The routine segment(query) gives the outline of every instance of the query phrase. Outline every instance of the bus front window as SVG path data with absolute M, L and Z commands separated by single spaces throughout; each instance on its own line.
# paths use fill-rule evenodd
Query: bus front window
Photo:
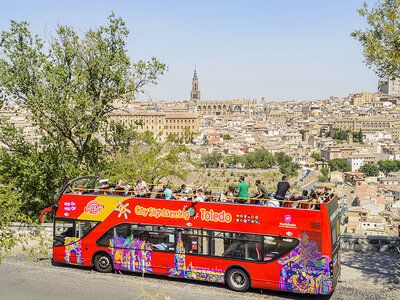
M 74 231 L 74 221 L 72 220 L 57 220 L 55 223 L 54 240 L 55 246 L 64 246 L 66 238 L 73 237 L 75 236 Z

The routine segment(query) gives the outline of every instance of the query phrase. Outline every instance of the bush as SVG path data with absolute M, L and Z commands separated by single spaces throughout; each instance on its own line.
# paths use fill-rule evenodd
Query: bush
M 328 182 L 328 176 L 323 175 L 319 175 L 318 178 L 319 181 L 322 182 Z

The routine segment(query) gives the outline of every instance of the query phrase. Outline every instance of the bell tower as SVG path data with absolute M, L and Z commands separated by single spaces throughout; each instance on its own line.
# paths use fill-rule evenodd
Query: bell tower
M 196 69 L 194 70 L 194 74 L 192 82 L 192 88 L 190 96 L 190 100 L 192 101 L 196 101 L 196 102 L 200 100 L 199 79 L 198 81 L 198 79 Z

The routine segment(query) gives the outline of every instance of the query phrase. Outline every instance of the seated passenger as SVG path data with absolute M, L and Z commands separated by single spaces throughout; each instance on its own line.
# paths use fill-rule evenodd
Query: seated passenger
M 307 190 L 303 190 L 302 193 L 302 195 L 295 198 L 295 200 L 301 202 L 298 207 L 300 208 L 304 208 L 305 209 L 309 208 L 309 205 L 306 203 L 303 202 L 308 202 L 309 198 L 308 196 L 308 192 Z
M 84 194 L 84 187 L 85 186 L 81 185 L 79 187 L 78 185 L 77 192 L 78 190 L 78 195 L 80 195 Z
M 109 182 L 109 179 L 102 179 L 100 180 L 99 181 L 100 185 L 101 184 L 99 192 L 99 194 L 106 194 L 108 189 L 110 188 L 110 186 L 108 182 Z
M 206 200 L 206 198 L 204 194 L 204 190 L 203 188 L 199 188 L 197 191 L 197 192 L 196 196 L 194 200 L 191 201 L 195 203 L 198 202 L 205 202 Z
M 173 192 L 171 188 L 171 186 L 169 183 L 166 187 L 165 191 L 164 189 L 165 200 L 171 200 L 171 199 Z
M 127 196 L 129 195 L 129 191 L 133 190 L 132 189 L 132 188 L 128 183 L 128 181 L 124 180 L 120 180 L 117 185 L 117 189 L 120 190 L 124 191 L 125 192 L 121 193 L 121 196 Z
M 324 203 L 329 201 L 332 197 L 333 196 L 333 192 L 331 186 L 328 184 L 326 184 L 324 188 L 324 191 L 321 197 L 319 198 L 320 202 L 320 203 Z
M 269 193 L 268 195 L 268 199 L 269 200 L 265 201 L 264 206 L 271 207 L 280 207 L 280 202 L 278 200 L 274 199 L 274 195 L 273 193 Z
M 319 210 L 320 208 L 321 207 L 317 204 L 319 203 L 318 201 L 318 197 L 314 190 L 311 190 L 310 194 L 311 202 L 310 209 L 313 210 Z
M 138 197 L 142 197 L 146 196 L 147 193 L 149 193 L 149 191 L 148 187 L 146 183 L 143 179 L 142 176 L 139 176 L 136 182 L 135 181 L 134 187 L 136 194 Z
M 227 193 L 223 191 L 223 193 L 222 191 L 219 199 L 220 202 L 227 202 L 228 197 L 227 199 Z
M 235 192 L 235 188 L 231 186 L 228 188 L 227 197 L 227 202 L 234 202 Z

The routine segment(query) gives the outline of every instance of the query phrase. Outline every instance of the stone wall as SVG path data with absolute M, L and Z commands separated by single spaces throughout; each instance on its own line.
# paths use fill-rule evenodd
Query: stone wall
M 400 247 L 400 237 L 392 236 L 383 236 L 361 235 L 345 234 L 341 234 L 341 250 L 345 251 L 348 250 L 367 252 L 369 251 L 384 252 L 397 252 L 396 247 Z

